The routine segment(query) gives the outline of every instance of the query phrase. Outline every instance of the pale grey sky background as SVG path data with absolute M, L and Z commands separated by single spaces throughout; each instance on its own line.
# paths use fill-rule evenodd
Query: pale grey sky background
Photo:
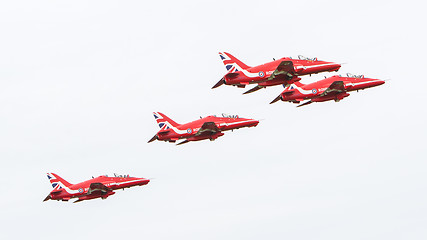
M 426 5 L 420 1 L 103 1 L 1 1 L 0 6 L 0 158 L 1 165 L 0 239 L 87 239 L 91 238 L 154 239 L 426 239 L 427 235 L 426 88 Z M 226 86 L 210 89 L 227 71 L 217 55 L 218 51 L 228 51 L 249 65 L 257 65 L 279 57 L 303 55 L 345 64 L 340 71 L 391 80 L 382 86 L 355 93 L 339 103 L 332 102 L 313 104 L 299 109 L 288 103 L 267 104 L 284 89 L 279 86 L 242 96 L 243 89 Z M 204 141 L 178 146 L 162 142 L 146 143 L 158 129 L 152 111 L 161 111 L 181 124 L 205 115 L 224 112 L 264 120 L 256 127 L 227 133 L 215 142 Z M 76 204 L 52 201 L 41 202 L 51 190 L 45 172 L 55 172 L 73 184 L 101 174 L 114 172 L 155 179 L 147 186 L 119 192 L 107 200 L 92 200 Z M 304 82 L 316 81 L 332 74 L 320 74 L 303 78 Z

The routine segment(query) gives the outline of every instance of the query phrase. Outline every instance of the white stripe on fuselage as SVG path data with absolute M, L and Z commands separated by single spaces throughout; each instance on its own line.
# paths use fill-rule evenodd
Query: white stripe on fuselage
M 173 130 L 175 133 L 180 134 L 186 134 L 187 132 L 187 130 L 180 130 L 177 128 L 173 126 L 167 121 L 163 122 L 165 123 L 165 127 L 164 125 L 163 130 L 165 130 L 166 126 Z
M 241 72 L 246 76 L 251 78 L 260 77 L 259 74 L 259 72 L 255 73 L 250 73 L 249 71 L 245 70 L 242 69 Z
M 80 192 L 77 190 L 73 190 L 65 186 L 62 182 L 57 179 L 58 181 L 58 185 L 60 185 L 66 192 L 70 194 L 75 194 Z
M 234 125 L 243 123 L 247 122 L 251 122 L 254 120 L 244 120 L 246 121 L 235 122 L 229 123 L 228 123 L 225 122 L 218 125 L 222 126 L 232 126 Z
M 312 65 L 308 66 L 304 66 L 305 69 L 309 68 L 320 67 L 332 65 L 335 65 L 335 63 L 325 63 L 327 64 Z
M 294 84 L 291 84 L 291 87 L 293 87 L 293 89 L 290 89 L 290 86 L 288 90 L 291 91 L 295 89 L 299 91 L 300 93 L 305 95 L 312 94 L 313 94 L 312 89 L 308 90 L 302 89 L 304 88 L 299 87 Z
M 234 72 L 235 69 L 239 69 L 237 70 L 240 71 L 246 76 L 251 78 L 258 77 L 259 77 L 259 73 L 257 72 L 258 73 L 253 73 L 249 72 L 242 67 L 237 64 L 238 63 L 232 62 L 234 63 L 228 64 L 226 65 L 231 65 L 235 68 L 230 68 L 230 71 L 226 74 L 233 72 Z
M 260 77 L 259 74 L 259 72 L 255 73 L 252 73 L 246 70 L 242 69 L 241 72 L 246 76 L 251 78 Z M 307 69 L 311 68 L 327 66 L 331 65 L 335 65 L 335 63 L 327 63 L 325 64 L 314 65 L 306 66 L 303 65 L 299 68 Z M 274 72 L 274 70 L 273 71 L 269 71 L 265 74 L 270 74 Z M 295 67 L 294 68 L 296 71 Z
M 354 86 L 365 84 L 368 83 L 373 83 L 381 81 L 379 80 L 370 80 L 372 81 L 358 82 L 356 83 L 350 82 L 349 86 L 350 84 Z
M 113 186 L 118 186 L 129 183 L 141 181 L 139 180 L 129 180 L 131 181 L 122 182 L 116 183 L 118 182 L 108 183 L 110 184 L 106 184 L 104 185 L 108 187 L 109 186 L 115 185 Z

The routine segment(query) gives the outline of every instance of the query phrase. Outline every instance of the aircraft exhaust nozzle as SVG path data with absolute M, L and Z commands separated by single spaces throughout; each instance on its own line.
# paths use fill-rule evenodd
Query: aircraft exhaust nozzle
M 212 89 L 216 88 L 224 84 L 225 84 L 225 79 L 223 78 L 213 86 Z
M 280 94 L 279 96 L 275 98 L 272 102 L 269 103 L 272 104 L 280 100 L 282 100 L 282 95 Z

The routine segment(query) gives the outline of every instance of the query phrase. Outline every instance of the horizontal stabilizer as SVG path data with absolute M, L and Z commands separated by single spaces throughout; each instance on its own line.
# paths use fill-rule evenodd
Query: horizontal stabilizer
M 153 142 L 154 141 L 158 139 L 157 134 L 153 136 L 147 143 Z
M 269 103 L 272 104 L 280 100 L 281 100 L 282 96 L 281 93 L 279 96 L 275 98 L 272 102 Z
M 175 145 L 178 145 L 176 146 L 184 144 L 189 142 L 189 140 L 185 140 L 181 142 Z
M 46 201 L 51 199 L 51 195 L 50 194 L 42 201 Z
M 212 89 L 216 88 L 224 84 L 225 82 L 224 78 L 223 78 L 213 86 Z

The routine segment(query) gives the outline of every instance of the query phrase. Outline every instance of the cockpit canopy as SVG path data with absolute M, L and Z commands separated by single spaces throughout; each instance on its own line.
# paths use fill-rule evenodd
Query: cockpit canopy
M 224 113 L 222 113 L 222 117 L 227 118 L 239 118 L 239 116 L 237 115 L 232 115 Z
M 349 73 L 347 73 L 347 77 L 352 78 L 364 78 L 364 75 L 356 75 Z
M 312 58 L 301 56 L 303 55 L 298 55 L 299 60 L 306 60 L 313 61 L 317 61 L 317 57 Z
M 220 115 L 212 115 L 210 116 L 217 117 L 228 118 L 232 118 L 236 119 L 237 118 L 241 118 L 237 115 L 234 115 L 223 113 Z
M 130 178 L 130 175 L 129 174 L 125 175 L 119 175 L 115 173 L 114 172 L 114 177 L 126 178 Z M 102 176 L 108 177 L 110 177 L 106 174 Z
M 125 178 L 129 178 L 130 177 L 129 174 L 125 175 L 118 175 L 114 173 L 115 178 L 116 177 Z

